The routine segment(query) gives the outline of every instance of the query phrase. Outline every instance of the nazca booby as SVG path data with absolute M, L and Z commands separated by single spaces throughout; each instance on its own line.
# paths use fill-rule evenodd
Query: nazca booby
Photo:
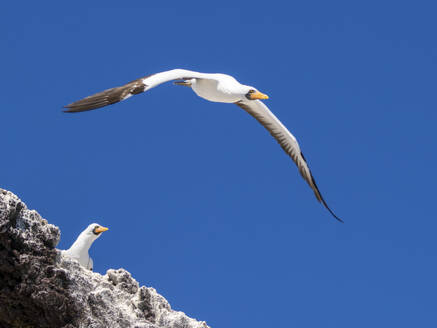
M 96 239 L 100 237 L 101 233 L 109 229 L 96 223 L 92 223 L 80 234 L 76 240 L 68 250 L 63 250 L 62 255 L 76 260 L 84 267 L 90 270 L 93 270 L 93 261 L 89 255 L 88 251 L 92 244 Z
M 316 197 L 337 220 L 343 222 L 329 207 L 320 192 L 308 165 L 296 139 L 268 108 L 261 100 L 268 99 L 268 96 L 260 92 L 254 87 L 241 84 L 233 77 L 225 74 L 217 74 L 203 73 L 181 69 L 173 69 L 139 78 L 124 85 L 106 90 L 74 102 L 66 106 L 65 112 L 73 113 L 92 110 L 119 102 L 132 96 L 149 90 L 165 82 L 179 80 L 175 84 L 191 87 L 194 92 L 200 97 L 213 102 L 233 103 L 245 110 L 264 126 L 296 164 L 301 175 L 312 189 Z

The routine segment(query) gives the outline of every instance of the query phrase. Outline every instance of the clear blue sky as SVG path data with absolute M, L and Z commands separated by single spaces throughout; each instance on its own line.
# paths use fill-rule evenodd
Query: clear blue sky
M 1 75 L 0 125 L 2 138 L 0 168 L 1 186 L 18 194 L 25 203 L 63 231 L 59 248 L 68 248 L 79 233 L 93 220 L 111 228 L 91 248 L 96 271 L 103 273 L 110 268 L 126 267 L 141 284 L 154 287 L 176 308 L 216 328 L 313 327 L 437 327 L 436 201 L 437 165 L 436 145 L 437 5 L 432 1 L 403 2 L 399 1 L 266 1 L 199 2 L 183 1 L 150 4 L 146 1 L 62 2 L 6 2 L 0 7 Z M 168 84 L 105 109 L 74 115 L 63 114 L 60 107 L 85 96 L 149 74 L 173 68 L 228 73 L 270 95 L 267 105 L 297 137 L 322 192 L 330 206 L 346 223 L 339 223 L 318 203 L 290 160 L 261 125 L 235 105 L 211 103 L 199 98 L 188 89 Z

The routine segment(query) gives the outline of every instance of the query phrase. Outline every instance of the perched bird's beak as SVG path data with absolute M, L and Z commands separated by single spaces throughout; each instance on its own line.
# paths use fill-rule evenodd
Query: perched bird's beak
M 252 93 L 248 96 L 253 100 L 258 99 L 269 99 L 269 96 L 258 91 L 256 92 Z
M 108 230 L 108 228 L 100 226 L 99 227 L 95 229 L 96 234 L 97 233 L 100 233 Z

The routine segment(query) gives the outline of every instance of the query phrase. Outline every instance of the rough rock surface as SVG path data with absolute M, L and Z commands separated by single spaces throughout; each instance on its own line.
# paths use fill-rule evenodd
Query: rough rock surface
M 109 270 L 103 275 L 86 270 L 73 260 L 62 257 L 56 247 L 60 238 L 60 231 L 56 226 L 49 224 L 35 210 L 28 210 L 25 204 L 14 194 L 0 188 L 0 328 L 13 327 L 50 327 L 63 328 L 83 327 L 96 328 L 119 327 L 156 328 L 160 327 L 177 328 L 208 328 L 205 322 L 200 322 L 188 317 L 184 313 L 172 310 L 168 302 L 152 288 L 138 286 L 138 282 L 131 277 L 130 273 L 123 269 Z

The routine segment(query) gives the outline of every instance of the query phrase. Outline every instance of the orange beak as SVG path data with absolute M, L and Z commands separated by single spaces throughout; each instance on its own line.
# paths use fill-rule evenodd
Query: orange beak
M 109 230 L 108 228 L 99 226 L 99 228 L 98 226 L 95 230 L 96 233 L 99 233 Z
M 259 99 L 269 99 L 269 97 L 267 95 L 260 92 L 250 93 L 250 97 L 252 100 Z

